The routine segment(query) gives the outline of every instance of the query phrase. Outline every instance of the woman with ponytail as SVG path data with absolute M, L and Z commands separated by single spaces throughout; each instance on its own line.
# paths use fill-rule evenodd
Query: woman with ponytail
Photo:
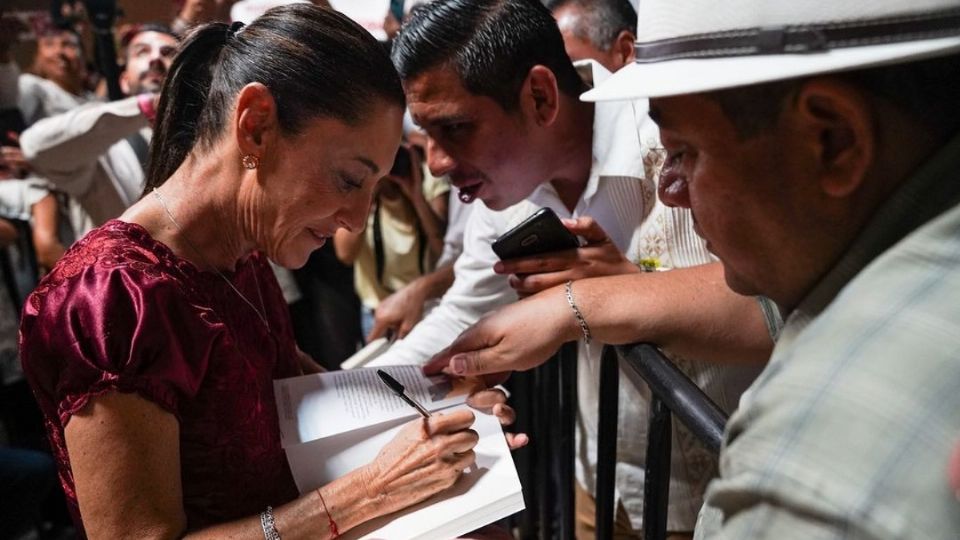
M 474 458 L 471 413 L 440 415 L 408 425 L 371 463 L 315 491 L 299 496 L 280 444 L 272 381 L 316 368 L 295 346 L 286 306 L 266 260 L 294 269 L 338 230 L 363 228 L 376 181 L 389 170 L 400 140 L 404 100 L 400 82 L 385 52 L 364 30 L 336 12 L 302 3 L 271 10 L 248 26 L 212 24 L 197 28 L 186 40 L 167 77 L 160 98 L 143 196 L 118 219 L 108 222 L 74 245 L 29 298 L 22 317 L 21 346 L 24 368 L 41 407 L 74 519 L 82 535 L 92 538 L 331 538 L 365 521 L 412 505 L 450 486 Z

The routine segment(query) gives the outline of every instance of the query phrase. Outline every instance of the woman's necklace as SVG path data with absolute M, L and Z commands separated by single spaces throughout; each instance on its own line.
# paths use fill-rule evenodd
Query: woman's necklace
M 265 315 L 265 307 L 256 272 L 254 272 L 254 279 L 258 294 L 260 305 L 260 310 L 244 295 L 237 289 L 229 279 L 205 258 L 201 251 L 194 246 L 172 214 L 165 200 L 156 187 L 151 191 L 160 204 L 169 220 L 172 222 L 190 248 L 205 265 L 210 268 L 255 312 L 268 330 L 270 329 L 268 321 Z

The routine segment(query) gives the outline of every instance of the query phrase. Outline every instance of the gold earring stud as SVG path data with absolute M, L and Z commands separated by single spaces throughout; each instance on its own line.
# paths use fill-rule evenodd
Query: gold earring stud
M 245 168 L 251 170 L 258 168 L 260 161 L 258 157 L 252 154 L 247 154 L 242 157 L 242 163 Z

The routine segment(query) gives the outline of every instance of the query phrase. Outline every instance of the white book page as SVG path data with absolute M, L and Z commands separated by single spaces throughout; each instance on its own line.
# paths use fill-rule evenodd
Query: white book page
M 417 416 L 417 412 L 388 388 L 376 374 L 377 368 L 363 368 L 275 380 L 274 387 L 277 402 L 282 444 L 283 448 L 398 419 L 409 419 Z M 477 381 L 463 379 L 450 379 L 444 376 L 428 377 L 423 375 L 420 366 L 386 366 L 381 368 L 405 386 L 407 394 L 431 411 L 463 402 Z
M 471 409 L 477 416 L 472 428 L 481 436 L 475 450 L 477 463 L 465 472 L 453 487 L 407 509 L 371 521 L 343 535 L 345 539 L 443 539 L 456 537 L 524 509 L 520 483 L 499 422 L 495 416 Z M 389 423 L 287 447 L 286 451 L 291 470 L 301 493 L 315 489 L 373 460 L 382 448 L 409 420 L 398 420 Z M 468 408 L 465 404 L 450 409 Z

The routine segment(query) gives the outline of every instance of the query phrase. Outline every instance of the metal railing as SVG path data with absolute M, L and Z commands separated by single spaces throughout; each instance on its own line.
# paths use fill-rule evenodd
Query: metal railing
M 531 441 L 528 447 L 515 452 L 515 460 L 524 490 L 526 510 L 514 519 L 521 539 L 560 540 L 573 540 L 575 521 L 574 499 L 575 495 L 575 425 L 577 410 L 577 343 L 569 343 L 564 345 L 555 357 L 534 370 L 514 374 L 509 382 L 513 397 L 511 401 L 517 412 L 516 431 L 530 433 Z
M 711 400 L 654 345 L 641 343 L 625 346 L 604 348 L 600 372 L 596 494 L 596 539 L 613 538 L 615 518 L 615 481 L 619 395 L 619 382 L 621 373 L 637 387 L 649 386 L 652 395 L 649 409 L 644 498 L 644 540 L 666 539 L 671 459 L 672 417 L 676 416 L 707 448 L 718 454 L 727 417 Z M 577 379 L 576 343 L 568 343 L 552 360 L 529 372 L 515 374 L 511 382 L 518 418 L 516 430 L 532 434 L 530 447 L 517 452 L 515 457 L 525 490 L 527 510 L 517 518 L 519 536 L 524 539 L 573 539 L 575 519 L 574 497 L 575 425 L 577 410 Z
M 672 421 L 673 414 L 710 450 L 718 454 L 727 417 L 722 410 L 654 345 L 641 343 L 618 347 L 605 347 L 601 366 L 600 389 L 596 509 L 597 539 L 612 538 L 615 513 L 614 498 L 619 377 L 621 372 L 636 386 L 648 385 L 652 395 L 649 406 L 648 437 L 645 470 L 644 503 L 644 540 L 661 540 L 666 538 L 671 462 Z

